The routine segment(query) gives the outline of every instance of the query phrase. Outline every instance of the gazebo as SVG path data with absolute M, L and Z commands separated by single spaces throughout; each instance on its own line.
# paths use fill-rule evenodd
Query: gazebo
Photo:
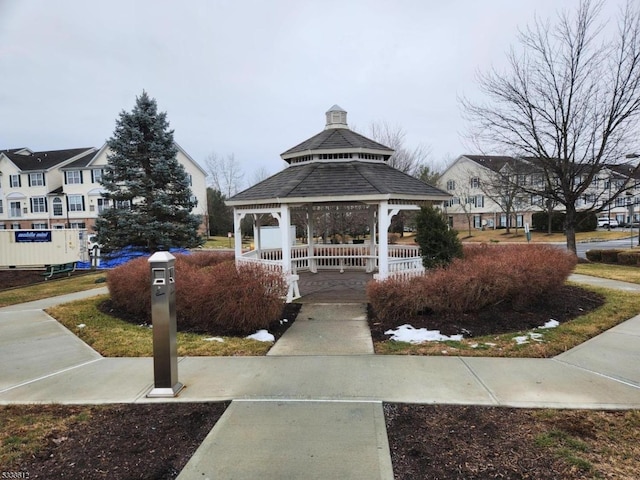
M 258 263 L 270 269 L 281 271 L 287 279 L 289 285 L 288 302 L 300 295 L 298 284 L 298 272 L 305 271 L 358 269 L 371 273 L 379 280 L 398 275 L 409 276 L 423 273 L 422 259 L 418 245 L 389 245 L 388 231 L 393 217 L 403 210 L 418 210 L 422 205 L 439 204 L 450 198 L 449 194 L 423 182 L 389 165 L 393 150 L 349 129 L 347 122 L 347 112 L 335 104 L 326 114 L 326 125 L 324 130 L 281 154 L 288 166 L 278 173 L 231 197 L 226 203 L 233 208 L 236 263 Z M 343 236 L 329 240 L 321 222 L 332 215 L 340 215 L 347 222 L 365 219 L 368 240 L 350 240 Z M 242 251 L 241 221 L 247 217 L 253 219 L 254 245 L 249 251 Z M 268 231 L 265 226 L 273 217 L 279 226 Z M 274 232 L 277 239 L 277 245 L 272 244 Z M 266 240 L 267 232 L 269 236 L 268 246 Z

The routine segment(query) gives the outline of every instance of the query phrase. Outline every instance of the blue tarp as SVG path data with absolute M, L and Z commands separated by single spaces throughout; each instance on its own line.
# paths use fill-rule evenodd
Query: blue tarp
M 146 257 L 150 256 L 149 252 L 133 247 L 127 247 L 116 252 L 112 252 L 107 254 L 103 254 L 100 258 L 100 269 L 111 269 L 121 265 L 131 260 L 141 257 Z M 173 248 L 168 251 L 173 254 L 190 254 L 189 250 L 181 248 Z M 91 262 L 78 262 L 75 269 L 91 269 Z

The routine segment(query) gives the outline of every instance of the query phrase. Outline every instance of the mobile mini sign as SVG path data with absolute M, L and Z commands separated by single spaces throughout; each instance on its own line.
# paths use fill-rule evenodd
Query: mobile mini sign
M 53 241 L 52 240 L 51 231 L 47 230 L 48 231 L 15 231 L 15 242 L 19 243 L 49 242 Z

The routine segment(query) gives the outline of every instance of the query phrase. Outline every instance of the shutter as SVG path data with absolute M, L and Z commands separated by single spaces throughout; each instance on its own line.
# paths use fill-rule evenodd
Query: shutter
M 28 177 L 28 186 L 31 187 L 32 185 L 31 178 L 31 174 L 29 174 Z
M 82 170 L 78 173 L 80 173 L 80 184 L 83 184 L 83 172 Z M 83 201 L 84 203 L 84 200 Z
M 49 213 L 48 212 L 48 200 L 45 196 L 44 200 L 45 212 Z
M 46 186 L 46 174 L 43 172 L 42 174 L 43 186 Z
M 84 213 L 85 209 L 85 200 L 84 196 L 81 197 L 82 201 L 82 210 Z
M 31 213 L 34 213 L 33 204 L 33 198 L 31 198 L 30 201 L 30 205 Z

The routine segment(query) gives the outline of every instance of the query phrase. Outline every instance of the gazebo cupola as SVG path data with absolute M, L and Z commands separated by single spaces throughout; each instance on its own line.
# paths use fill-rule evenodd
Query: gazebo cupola
M 297 272 L 305 270 L 315 272 L 325 269 L 360 269 L 377 274 L 376 278 L 384 279 L 390 276 L 420 274 L 423 270 L 419 248 L 414 245 L 388 245 L 388 234 L 391 218 L 402 210 L 416 210 L 425 204 L 440 204 L 450 198 L 449 194 L 392 167 L 388 161 L 395 151 L 348 128 L 347 112 L 335 104 L 326 113 L 326 124 L 322 131 L 282 153 L 281 158 L 289 164 L 282 171 L 235 195 L 226 202 L 234 211 L 236 263 L 259 263 L 268 268 L 280 270 L 287 277 L 290 286 L 288 301 L 297 296 Z M 319 221 L 327 216 L 340 214 L 351 220 L 366 219 L 368 238 L 355 244 L 342 235 L 338 244 L 323 232 Z M 279 225 L 279 241 L 277 247 L 263 245 L 260 232 L 266 215 L 276 219 Z M 242 252 L 240 223 L 248 215 L 252 216 L 254 225 L 254 250 Z M 292 212 L 296 212 L 297 226 L 305 231 L 302 242 L 298 242 L 291 222 Z

